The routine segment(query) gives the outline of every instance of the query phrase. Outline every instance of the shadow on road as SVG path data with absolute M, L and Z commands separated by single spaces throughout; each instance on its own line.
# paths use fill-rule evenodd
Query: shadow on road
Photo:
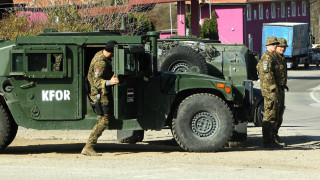
M 272 149 L 264 148 L 263 145 L 262 138 L 261 136 L 259 137 L 248 137 L 247 143 L 245 148 L 227 148 L 222 151 L 248 151 L 267 150 L 285 150 L 283 151 L 290 150 L 309 150 L 320 149 L 320 136 L 285 136 L 281 137 L 281 141 L 285 143 L 286 143 L 287 147 L 280 149 Z
M 299 76 L 289 76 L 288 79 L 297 79 L 312 80 L 319 80 L 320 78 L 320 76 L 307 76 L 303 77 Z
M 160 152 L 164 153 L 179 152 L 185 152 L 176 142 L 174 139 L 166 139 L 168 140 L 146 141 L 135 144 L 118 143 L 118 142 L 105 143 L 103 142 L 97 144 L 95 149 L 100 153 L 116 153 L 127 154 L 145 152 Z M 232 148 L 228 147 L 221 150 L 220 152 L 247 151 L 275 150 L 309 150 L 320 149 L 320 136 L 287 136 L 281 137 L 283 142 L 287 143 L 287 147 L 280 149 L 268 149 L 263 147 L 262 136 L 250 135 L 247 140 L 246 147 Z M 10 146 L 0 151 L 0 154 L 27 155 L 32 154 L 54 153 L 61 154 L 79 154 L 84 146 L 84 143 L 71 143 L 61 144 L 61 140 L 58 144 L 43 144 L 19 146 Z
M 108 153 L 124 152 L 128 153 L 151 152 L 162 152 L 164 153 L 184 151 L 183 149 L 178 146 L 174 139 L 168 139 L 170 140 L 149 141 L 145 141 L 141 143 L 134 144 L 120 143 L 104 143 L 102 142 L 97 144 L 95 148 L 97 152 L 102 153 Z M 12 154 L 20 155 L 37 154 L 48 153 L 71 154 L 75 154 L 80 153 L 85 144 L 83 143 L 70 143 L 66 144 L 39 144 L 35 145 L 17 146 L 10 146 L 0 151 L 0 154 Z

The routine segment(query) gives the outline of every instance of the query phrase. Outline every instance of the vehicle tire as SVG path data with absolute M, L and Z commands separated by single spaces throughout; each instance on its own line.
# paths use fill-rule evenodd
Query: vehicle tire
M 8 112 L 6 108 L 1 104 L 0 105 L 0 149 L 2 149 L 6 147 L 11 144 L 11 143 L 14 139 L 16 135 L 18 126 L 17 125 L 14 121 L 10 114 Z
M 158 68 L 159 71 L 163 71 L 182 72 L 191 72 L 189 71 L 197 72 L 203 74 L 208 74 L 208 69 L 207 64 L 203 56 L 199 54 L 200 53 L 190 47 L 186 46 L 177 46 L 169 50 L 159 57 Z
M 211 94 L 203 93 L 195 94 L 188 97 L 182 101 L 178 108 L 177 117 L 173 120 L 172 125 L 172 129 L 173 135 L 178 144 L 184 149 L 188 151 L 197 152 L 213 152 L 217 151 L 222 148 L 227 144 L 231 137 L 234 129 L 234 122 L 232 113 L 227 105 L 223 100 L 216 96 Z
M 258 105 L 256 108 L 255 113 L 254 121 L 254 125 L 257 127 L 262 127 L 262 123 L 264 116 L 264 101 L 262 100 Z

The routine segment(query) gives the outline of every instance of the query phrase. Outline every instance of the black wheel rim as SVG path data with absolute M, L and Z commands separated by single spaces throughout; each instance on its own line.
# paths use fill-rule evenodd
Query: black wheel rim
M 191 122 L 191 128 L 193 133 L 199 137 L 207 137 L 211 136 L 217 132 L 219 123 L 218 124 L 218 120 L 216 116 L 208 112 L 202 111 L 204 112 L 198 112 L 192 117 Z
M 189 72 L 191 67 L 190 64 L 186 63 L 188 62 L 183 61 L 179 61 L 175 63 L 170 66 L 169 71 L 176 72 Z

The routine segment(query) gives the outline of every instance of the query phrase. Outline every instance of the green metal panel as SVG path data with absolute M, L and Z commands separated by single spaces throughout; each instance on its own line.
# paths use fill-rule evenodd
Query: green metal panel
M 0 76 L 5 76 L 9 75 L 9 73 L 11 69 L 11 60 L 10 56 L 11 56 L 10 52 L 12 48 L 15 44 L 14 45 L 14 41 L 10 41 L 0 44 L 0 55 L 1 53 L 0 59 L 1 63 L 0 70 Z
M 80 37 L 80 40 L 78 36 L 36 36 L 34 37 L 19 37 L 15 40 L 17 45 L 32 44 L 57 44 L 61 45 L 66 44 L 71 44 L 82 45 L 87 44 L 85 45 L 96 44 L 103 44 L 103 45 L 107 42 L 111 40 L 115 40 L 116 41 L 120 44 L 141 44 L 144 40 L 143 36 L 88 36 Z
M 66 47 L 59 45 L 54 46 L 43 46 L 43 48 L 39 46 L 30 46 L 24 47 L 23 76 L 12 74 L 12 82 L 14 85 L 13 92 L 18 96 L 14 98 L 19 100 L 21 106 L 27 117 L 36 120 L 45 120 L 49 121 L 54 120 L 69 120 L 82 118 L 81 108 L 82 100 L 81 96 L 82 90 L 81 86 L 82 82 L 82 78 L 79 74 L 78 70 L 78 52 L 76 46 L 68 48 L 74 48 L 69 55 L 74 58 L 67 62 Z M 59 53 L 63 54 L 63 63 L 61 71 L 57 72 L 54 72 L 50 69 L 51 65 L 51 61 L 46 57 L 50 57 L 54 53 Z M 41 61 L 35 61 L 39 64 L 30 64 L 31 59 L 29 58 L 36 56 L 37 58 L 39 54 L 43 55 Z M 29 65 L 36 66 L 41 63 L 45 64 L 45 70 L 34 70 L 32 66 L 31 70 Z M 70 68 L 71 77 L 66 77 L 67 66 L 71 66 Z

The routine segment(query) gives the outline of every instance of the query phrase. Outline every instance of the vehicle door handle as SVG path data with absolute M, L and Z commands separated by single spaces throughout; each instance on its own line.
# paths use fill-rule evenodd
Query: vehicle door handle
M 25 89 L 35 86 L 35 82 L 31 81 L 30 83 L 23 85 L 19 86 L 23 89 Z

